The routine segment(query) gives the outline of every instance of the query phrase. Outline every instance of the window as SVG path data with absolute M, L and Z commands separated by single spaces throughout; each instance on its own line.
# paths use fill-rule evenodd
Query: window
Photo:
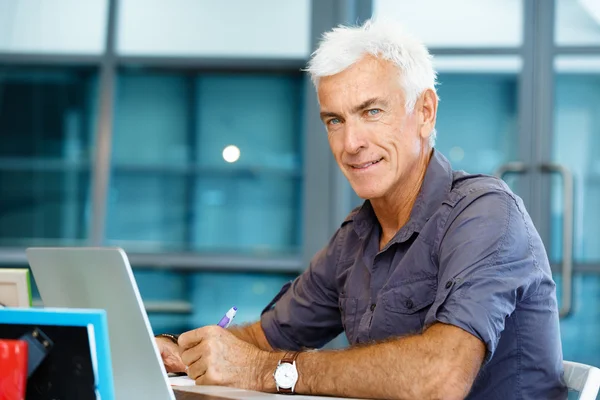
M 556 0 L 555 21 L 555 43 L 560 46 L 596 46 L 600 45 L 600 3 L 596 0 Z
M 600 218 L 598 206 L 600 202 L 600 158 L 597 154 L 600 150 L 600 118 L 598 112 L 600 108 L 600 57 L 561 56 L 557 58 L 555 64 L 556 74 L 555 81 L 556 85 L 553 141 L 552 152 L 553 161 L 566 167 L 573 174 L 574 184 L 573 200 L 574 210 L 574 222 L 573 231 L 574 245 L 573 254 L 576 261 L 583 262 L 600 262 L 600 228 L 597 222 Z M 562 221 L 564 216 L 563 181 L 555 177 L 552 181 L 552 244 L 551 260 L 556 262 L 562 260 Z
M 451 1 L 439 0 L 373 0 L 373 13 L 375 17 L 395 18 L 402 23 L 408 31 L 423 41 L 427 46 L 439 48 L 448 47 L 454 48 L 475 47 L 519 47 L 523 41 L 523 0 L 455 0 Z
M 107 22 L 108 0 L 54 0 L 50 1 L 40 0 L 2 0 L 0 4 L 0 52 L 17 53 L 77 54 L 92 55 L 100 55 L 104 50 Z
M 147 251 L 152 249 L 284 253 L 297 251 L 299 244 L 299 221 L 300 217 L 302 102 L 303 78 L 295 73 L 246 74 L 165 72 L 122 70 L 117 91 L 111 190 L 109 202 L 108 237 L 112 243 L 126 244 L 128 248 Z
M 122 55 L 182 56 L 268 58 L 289 58 L 304 59 L 310 54 L 310 30 L 311 0 L 255 0 L 251 1 L 241 0 L 171 0 L 167 2 L 160 0 L 121 0 L 119 9 L 118 40 L 118 53 Z
M 436 57 L 433 62 L 439 70 L 438 81 L 438 94 L 440 98 L 436 128 L 438 132 L 436 146 L 450 161 L 454 169 L 461 169 L 471 173 L 482 173 L 491 174 L 504 163 L 518 159 L 517 155 L 519 145 L 517 123 L 518 74 L 520 69 L 518 57 L 500 58 L 487 56 L 473 57 Z
M 0 239 L 2 245 L 17 245 L 51 241 L 63 243 L 84 239 L 87 234 L 87 208 L 89 204 L 90 168 L 93 116 L 92 112 L 97 81 L 95 70 L 82 68 L 42 68 L 2 67 L 0 71 L 0 156 L 0 184 L 2 188 L 0 199 Z

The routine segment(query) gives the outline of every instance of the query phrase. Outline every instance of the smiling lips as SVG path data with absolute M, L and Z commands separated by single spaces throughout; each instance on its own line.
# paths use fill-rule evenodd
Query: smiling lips
M 357 170 L 365 170 L 374 165 L 378 163 L 384 159 L 382 158 L 379 159 L 374 161 L 370 161 L 365 163 L 355 164 L 348 164 L 352 169 Z

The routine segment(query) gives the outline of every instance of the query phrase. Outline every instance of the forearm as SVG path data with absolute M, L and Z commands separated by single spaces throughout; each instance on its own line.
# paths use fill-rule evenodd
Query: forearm
M 401 338 L 373 345 L 355 347 L 347 350 L 308 352 L 301 353 L 297 360 L 299 378 L 296 388 L 296 393 L 368 398 L 403 399 L 423 398 L 442 399 L 465 398 L 479 368 L 457 364 L 455 351 L 459 351 L 460 343 L 452 343 L 455 347 L 448 348 L 448 341 L 443 344 L 438 331 L 433 327 L 422 335 Z M 445 346 L 445 351 L 441 351 L 441 346 Z
M 261 326 L 260 321 L 249 325 L 235 326 L 228 329 L 233 335 L 240 339 L 257 347 L 262 350 L 269 351 L 273 350 L 269 343 Z

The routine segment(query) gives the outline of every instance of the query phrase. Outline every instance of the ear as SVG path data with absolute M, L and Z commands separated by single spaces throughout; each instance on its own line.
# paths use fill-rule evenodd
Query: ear
M 421 95 L 419 100 L 416 105 L 419 117 L 419 135 L 423 138 L 429 138 L 430 135 L 435 126 L 437 113 L 438 99 L 436 93 L 431 89 L 426 89 Z

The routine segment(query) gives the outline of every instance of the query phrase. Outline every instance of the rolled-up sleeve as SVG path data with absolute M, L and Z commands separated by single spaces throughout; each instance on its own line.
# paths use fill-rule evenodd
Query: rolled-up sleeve
M 282 290 L 261 316 L 261 325 L 270 344 L 274 349 L 289 350 L 298 350 L 302 348 L 319 348 L 337 336 L 343 330 L 338 303 L 338 293 L 335 285 L 336 281 L 336 270 L 343 231 L 338 230 L 326 247 L 317 253 L 313 258 L 308 269 L 304 272 L 289 285 L 284 286 Z
M 487 347 L 486 362 L 492 357 L 505 326 L 505 319 L 512 314 L 518 301 L 532 292 L 541 275 L 532 245 L 533 225 L 528 215 L 523 212 L 522 203 L 505 192 L 474 193 L 464 198 L 450 215 L 439 249 L 438 295 L 426 317 L 426 327 L 437 321 L 459 327 L 482 340 Z

